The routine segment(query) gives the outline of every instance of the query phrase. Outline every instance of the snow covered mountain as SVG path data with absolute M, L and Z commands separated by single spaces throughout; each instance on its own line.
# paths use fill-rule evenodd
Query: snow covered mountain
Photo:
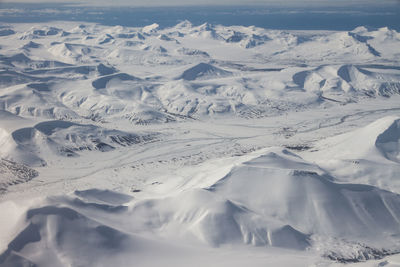
M 140 266 L 189 266 L 241 266 L 248 264 L 255 266 L 323 266 L 362 261 L 381 266 L 395 262 L 400 249 L 400 184 L 397 179 L 400 169 L 400 33 L 387 28 L 374 29 L 359 27 L 349 32 L 325 31 L 281 31 L 250 27 L 203 24 L 198 26 L 184 21 L 173 27 L 163 28 L 156 24 L 140 28 L 56 22 L 50 27 L 39 24 L 10 24 L 0 28 L 0 206 L 6 216 L 0 220 L 0 266 L 132 266 L 133 260 Z
M 153 25 L 143 28 L 105 27 L 91 24 L 66 27 L 46 27 L 23 25 L 8 27 L 14 33 L 3 37 L 0 62 L 3 68 L 1 75 L 1 86 L 8 89 L 2 93 L 1 105 L 4 109 L 18 115 L 29 115 L 57 119 L 87 117 L 95 117 L 102 120 L 127 119 L 135 123 L 152 123 L 182 120 L 188 117 L 199 118 L 228 114 L 243 117 L 260 117 L 290 109 L 303 109 L 305 105 L 320 105 L 333 102 L 345 103 L 367 97 L 388 96 L 400 93 L 398 64 L 400 55 L 397 48 L 400 38 L 399 33 L 386 28 L 373 30 L 361 27 L 351 32 L 289 32 L 268 30 L 252 27 L 225 27 L 206 24 L 196 27 L 187 22 L 171 28 L 162 29 Z M 242 42 L 254 44 L 249 47 Z

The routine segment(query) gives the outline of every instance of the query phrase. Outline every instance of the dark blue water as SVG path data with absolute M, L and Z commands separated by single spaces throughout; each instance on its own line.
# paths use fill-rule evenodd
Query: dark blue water
M 71 6 L 59 4 L 0 4 L 0 23 L 15 22 L 19 23 L 28 22 L 48 22 L 57 20 L 93 22 L 108 25 L 137 26 L 144 26 L 155 22 L 164 27 L 172 26 L 183 20 L 188 20 L 197 25 L 207 22 L 214 24 L 228 25 L 242 25 L 247 26 L 254 25 L 259 27 L 277 29 L 290 29 L 294 30 L 301 29 L 332 30 L 351 30 L 358 26 L 368 26 L 373 28 L 388 27 L 400 31 L 400 1 L 399 4 L 367 6 L 327 7 L 270 7 L 266 6 L 252 7 L 178 7 L 146 8 L 114 7 L 93 7 Z

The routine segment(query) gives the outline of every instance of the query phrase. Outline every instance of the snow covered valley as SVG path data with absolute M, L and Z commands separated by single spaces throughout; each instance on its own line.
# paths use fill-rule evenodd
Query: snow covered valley
M 186 20 L 173 27 L 161 28 L 156 23 L 142 28 L 112 27 L 89 23 L 54 22 L 51 27 L 40 23 L 2 25 L 0 29 L 0 217 L 0 266 L 339 266 L 343 264 L 370 266 L 400 266 L 400 91 L 400 33 L 388 28 L 373 29 L 360 26 L 352 31 L 288 31 L 236 26 L 229 27 L 207 24 L 196 26 Z

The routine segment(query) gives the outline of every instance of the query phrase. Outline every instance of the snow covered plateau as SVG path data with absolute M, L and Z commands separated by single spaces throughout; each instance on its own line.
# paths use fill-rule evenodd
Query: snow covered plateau
M 0 31 L 0 266 L 253 266 L 400 266 L 400 33 L 392 29 L 359 27 L 351 31 L 288 31 L 239 26 L 197 25 L 184 21 L 175 26 L 163 28 L 156 24 L 138 28 L 71 22 L 2 24 Z

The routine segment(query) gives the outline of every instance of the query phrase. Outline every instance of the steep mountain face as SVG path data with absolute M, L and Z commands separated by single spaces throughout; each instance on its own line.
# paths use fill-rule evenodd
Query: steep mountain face
M 344 182 L 354 182 L 368 184 L 382 187 L 387 190 L 398 193 L 400 192 L 398 177 L 399 167 L 399 143 L 400 141 L 399 118 L 395 116 L 382 118 L 360 129 L 347 133 L 329 138 L 317 143 L 315 152 L 304 154 L 307 159 L 317 162 L 322 167 L 337 175 Z M 385 179 L 381 180 L 382 176 Z

